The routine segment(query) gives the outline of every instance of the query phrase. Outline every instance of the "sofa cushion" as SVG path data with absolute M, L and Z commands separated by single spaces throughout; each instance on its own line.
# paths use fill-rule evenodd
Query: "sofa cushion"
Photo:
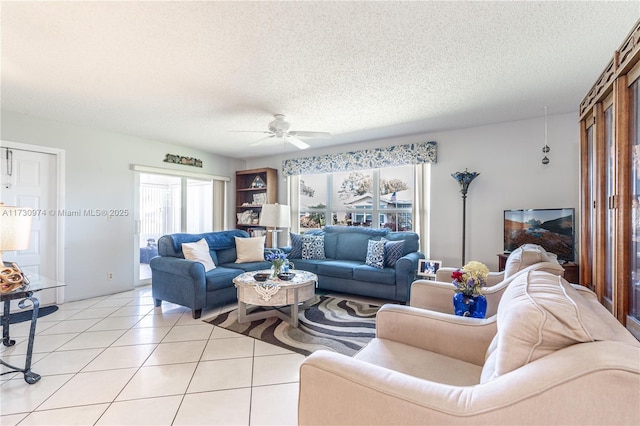
M 396 271 L 392 268 L 388 268 L 380 269 L 366 265 L 359 265 L 353 269 L 353 278 L 358 281 L 369 283 L 391 285 L 396 285 Z
M 241 238 L 235 237 L 237 257 L 234 263 L 243 263 L 264 261 L 264 252 L 265 236 L 259 237 Z
M 549 253 L 541 246 L 533 244 L 524 244 L 512 252 L 508 257 L 505 264 L 504 275 L 505 279 L 533 264 L 541 262 L 553 262 L 557 263 L 557 257 L 555 254 Z
M 209 271 L 216 268 L 216 266 L 210 254 L 209 246 L 206 240 L 203 238 L 198 241 L 191 243 L 182 243 L 181 247 L 185 258 L 186 259 L 202 263 L 205 268 L 205 272 Z
M 227 249 L 223 249 L 212 252 L 212 257 L 217 265 L 232 263 L 237 259 L 237 255 L 236 248 L 234 247 Z
M 336 252 L 336 259 L 353 260 L 363 262 L 365 261 L 367 255 L 368 243 L 370 238 L 369 234 L 352 232 L 350 233 L 343 233 L 338 235 L 338 242 Z
M 272 266 L 271 262 L 269 262 L 262 260 L 264 261 L 249 262 L 241 263 L 237 263 L 233 262 L 224 264 L 219 264 L 218 267 L 223 267 L 231 269 L 240 270 L 244 272 L 263 270 L 269 270 Z
M 395 267 L 396 262 L 404 255 L 405 240 L 394 241 L 390 241 L 383 238 L 382 239 L 385 243 L 384 249 L 385 265 L 391 267 Z
M 497 334 L 489 348 L 482 379 L 486 381 L 512 371 L 546 355 L 571 345 L 599 340 L 611 340 L 616 338 L 616 334 L 609 325 L 602 321 L 586 299 L 565 280 L 558 276 L 542 271 L 530 271 L 515 278 L 505 291 L 498 306 L 497 315 Z
M 328 260 L 318 264 L 317 270 L 317 274 L 325 276 L 332 277 L 348 279 L 353 279 L 353 272 L 355 267 L 356 267 L 362 264 L 356 261 Z
M 243 273 L 245 271 L 238 269 L 231 269 L 220 265 L 215 269 L 210 271 L 205 274 L 206 288 L 207 291 L 212 291 L 230 287 L 234 286 L 233 285 L 233 279 L 237 276 Z
M 404 241 L 403 252 L 403 256 L 413 252 L 419 251 L 419 236 L 415 232 L 403 231 L 401 232 L 390 232 L 383 237 L 390 241 Z
M 411 376 L 437 383 L 458 386 L 472 386 L 478 384 L 481 372 L 481 367 L 467 362 L 416 347 L 386 339 L 374 338 L 353 357 L 362 361 Z M 422 423 L 416 420 L 415 424 Z M 451 395 L 451 399 L 457 396 Z
M 294 265 L 295 269 L 307 271 L 313 273 L 318 274 L 318 266 L 328 261 L 324 259 L 320 260 L 321 259 L 295 259 Z
M 325 259 L 324 246 L 324 235 L 302 235 L 302 259 Z
M 234 247 L 234 237 L 249 237 L 249 234 L 243 230 L 234 229 L 232 230 L 202 233 L 200 234 L 178 233 L 171 234 L 174 250 L 179 251 L 182 243 L 186 243 L 195 242 L 203 238 L 206 240 L 211 250 L 216 250 Z M 170 255 L 169 254 L 161 252 L 159 248 L 160 256 Z
M 365 264 L 379 269 L 383 269 L 385 262 L 385 241 L 383 240 L 377 241 L 369 240 L 365 262 Z

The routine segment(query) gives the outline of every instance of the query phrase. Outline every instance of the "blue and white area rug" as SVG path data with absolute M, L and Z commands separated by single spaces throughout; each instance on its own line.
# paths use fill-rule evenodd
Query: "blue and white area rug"
M 311 306 L 299 313 L 299 328 L 292 327 L 287 323 L 276 317 L 258 320 L 243 324 L 239 324 L 237 320 L 237 309 L 220 315 L 207 321 L 208 323 L 288 349 L 304 355 L 308 355 L 318 349 L 324 349 L 347 355 L 352 355 L 367 344 L 375 335 L 375 318 L 380 306 L 339 298 L 321 295 L 317 295 L 309 302 Z M 262 311 L 262 307 L 253 307 L 248 309 L 248 313 Z

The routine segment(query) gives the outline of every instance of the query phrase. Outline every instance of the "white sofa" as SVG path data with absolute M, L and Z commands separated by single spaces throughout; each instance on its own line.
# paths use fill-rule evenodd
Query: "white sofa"
M 499 301 L 507 287 L 519 274 L 534 270 L 544 271 L 560 276 L 564 276 L 564 268 L 558 263 L 556 254 L 547 252 L 543 247 L 533 244 L 525 244 L 513 251 L 506 260 L 504 271 L 490 273 L 487 280 L 486 286 L 482 287 L 482 292 L 487 300 L 487 311 L 485 317 L 489 317 L 496 314 Z M 452 298 L 454 294 L 455 287 L 452 283 L 451 274 L 457 268 L 440 268 L 436 273 L 436 281 L 420 280 L 414 281 L 411 288 L 410 306 L 446 313 L 453 313 Z
M 298 414 L 299 424 L 433 425 L 596 424 L 640 424 L 640 344 L 597 300 L 594 294 L 587 289 L 570 284 L 560 277 L 542 271 L 529 271 L 518 275 L 505 291 L 495 316 L 485 319 L 466 318 L 407 306 L 386 305 L 377 313 L 376 338 L 352 358 L 324 350 L 313 353 L 301 364 Z

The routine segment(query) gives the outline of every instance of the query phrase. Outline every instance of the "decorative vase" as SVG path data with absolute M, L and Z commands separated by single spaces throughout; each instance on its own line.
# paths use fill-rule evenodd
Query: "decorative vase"
M 462 293 L 455 293 L 453 300 L 454 311 L 456 315 L 477 318 L 484 318 L 486 313 L 487 303 L 485 296 L 481 295 L 473 296 L 469 296 Z
M 283 264 L 281 263 L 272 262 L 272 266 L 271 271 L 272 271 L 271 276 L 273 278 L 277 278 L 278 276 L 282 271 Z

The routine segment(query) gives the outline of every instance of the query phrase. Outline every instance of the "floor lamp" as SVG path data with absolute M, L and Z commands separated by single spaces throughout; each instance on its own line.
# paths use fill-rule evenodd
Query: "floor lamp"
M 28 249 L 31 235 L 31 222 L 32 220 L 31 209 L 22 207 L 7 206 L 0 202 L 0 292 L 3 293 L 9 292 L 22 285 L 24 278 L 20 268 L 14 263 L 5 263 L 2 258 L 2 251 L 8 251 L 23 250 Z
M 466 230 L 466 201 L 468 189 L 470 184 L 480 173 L 476 172 L 468 172 L 466 168 L 464 172 L 456 172 L 452 174 L 452 177 L 460 184 L 463 204 L 462 221 L 462 266 L 466 265 L 465 264 L 465 252 Z
M 267 232 L 273 232 L 272 243 L 272 248 L 277 248 L 278 246 L 277 238 L 278 232 L 282 231 L 276 228 L 286 228 L 290 227 L 290 209 L 288 205 L 282 205 L 275 203 L 277 204 L 263 204 L 259 224 L 268 228 L 272 227 L 273 229 Z

